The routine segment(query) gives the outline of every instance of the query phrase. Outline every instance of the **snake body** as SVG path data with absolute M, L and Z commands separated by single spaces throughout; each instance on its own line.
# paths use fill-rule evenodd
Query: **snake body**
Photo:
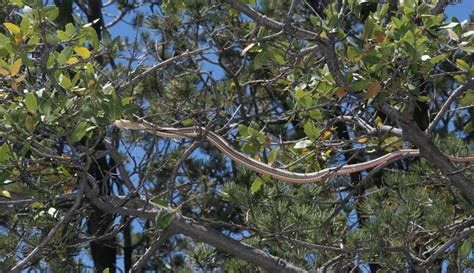
M 138 130 L 143 130 L 161 137 L 168 138 L 196 138 L 205 136 L 206 140 L 226 155 L 232 160 L 260 174 L 269 176 L 284 182 L 295 184 L 316 183 L 324 180 L 331 176 L 342 176 L 358 172 L 386 164 L 394 160 L 409 157 L 414 157 L 419 155 L 419 149 L 404 149 L 392 152 L 385 155 L 369 161 L 361 163 L 345 165 L 340 167 L 333 167 L 310 173 L 303 173 L 291 172 L 283 169 L 277 168 L 256 160 L 238 151 L 234 148 L 222 137 L 216 133 L 211 131 L 207 131 L 204 127 L 197 126 L 181 128 L 163 127 L 125 120 L 116 120 L 114 124 L 119 128 L 123 129 Z M 451 161 L 460 163 L 465 162 L 474 162 L 474 157 L 456 157 L 448 156 Z

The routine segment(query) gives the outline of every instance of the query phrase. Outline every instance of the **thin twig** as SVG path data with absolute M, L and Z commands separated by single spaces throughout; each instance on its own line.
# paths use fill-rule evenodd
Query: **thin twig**
M 65 215 L 50 231 L 40 244 L 36 246 L 30 254 L 12 268 L 9 272 L 15 273 L 19 273 L 22 269 L 30 264 L 43 249 L 57 232 L 61 226 L 69 221 L 73 214 L 81 204 L 82 196 L 85 186 L 85 181 L 86 180 L 82 179 L 79 184 L 79 189 L 76 195 L 75 201 L 73 206 L 69 209 Z

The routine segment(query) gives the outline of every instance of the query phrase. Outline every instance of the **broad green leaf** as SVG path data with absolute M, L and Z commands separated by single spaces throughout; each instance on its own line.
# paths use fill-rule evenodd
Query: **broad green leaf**
M 433 57 L 429 60 L 431 62 L 429 63 L 435 64 L 441 61 L 446 59 L 447 55 L 443 54 Z
M 61 42 L 67 41 L 69 38 L 68 34 L 65 31 L 59 30 L 56 31 L 57 35 L 57 36 Z
M 109 268 L 105 268 L 102 272 L 103 273 L 109 273 L 110 271 L 110 269 Z
M 353 89 L 356 91 L 358 91 L 369 88 L 374 82 L 374 80 L 372 79 L 366 79 L 364 80 L 360 80 L 354 83 L 353 85 Z
M 31 92 L 30 92 L 25 95 L 25 100 L 24 102 L 27 109 L 30 113 L 35 114 L 37 113 L 37 108 L 38 106 L 36 96 Z
M 353 61 L 357 61 L 361 60 L 363 56 L 359 49 L 358 49 L 355 47 L 349 46 L 347 52 L 347 56 L 349 60 Z
M 296 87 L 295 90 L 295 99 L 298 101 L 302 99 L 306 94 L 307 93 L 303 90 L 304 89 L 300 87 Z
M 68 76 L 65 74 L 60 74 L 59 79 L 59 81 L 60 85 L 66 89 L 71 89 L 72 85 L 72 83 Z
M 249 136 L 248 131 L 248 127 L 244 125 L 240 124 L 239 124 L 237 128 L 238 128 L 238 131 L 241 136 L 245 138 Z
M 311 139 L 315 139 L 319 137 L 320 135 L 320 130 L 311 122 L 306 122 L 303 126 L 304 131 L 307 136 Z
M 25 35 L 29 34 L 30 30 L 30 26 L 31 24 L 29 18 L 26 16 L 24 16 L 23 19 L 22 19 L 20 24 L 21 32 Z
M 72 23 L 68 23 L 65 28 L 66 29 L 66 33 L 67 33 L 69 37 L 71 37 L 76 34 L 76 29 Z
M 253 182 L 251 186 L 251 191 L 252 193 L 256 193 L 261 187 L 264 183 L 264 182 L 258 175 L 255 180 Z
M 88 123 L 84 121 L 82 121 L 78 123 L 75 128 L 71 134 L 70 138 L 70 142 L 73 144 L 79 141 L 86 135 L 88 127 L 89 127 Z
M 52 21 L 56 19 L 59 14 L 59 10 L 56 6 L 52 5 L 48 6 L 47 5 L 44 9 L 46 12 L 46 17 L 50 20 Z
M 310 18 L 311 23 L 315 28 L 316 26 L 316 28 L 321 26 L 321 20 L 317 17 L 313 15 L 311 15 Z
M 276 159 L 278 154 L 278 150 L 274 149 L 272 149 L 269 154 L 268 157 L 268 162 L 269 164 L 273 164 L 274 163 Z
M 10 38 L 6 36 L 5 35 L 0 33 L 0 48 L 5 46 L 6 45 L 10 43 Z
M 69 47 L 64 48 L 61 52 L 58 57 L 58 62 L 60 65 L 64 65 L 68 61 L 71 56 L 73 52 L 73 50 L 72 48 L 68 46 Z
M 469 90 L 463 95 L 464 96 L 460 98 L 459 102 L 461 106 L 466 106 L 473 105 L 474 103 L 474 92 L 473 90 Z
M 9 148 L 6 142 L 0 147 L 0 162 L 4 162 L 10 160 L 11 156 L 10 155 Z
M 122 117 L 122 113 L 123 109 L 122 102 L 121 98 L 117 95 L 115 91 L 113 93 L 112 91 L 111 98 L 109 104 L 109 115 L 113 120 L 119 119 Z
M 320 110 L 316 109 L 311 109 L 313 110 L 309 110 L 309 112 L 308 112 L 311 118 L 312 118 L 318 121 L 322 121 L 323 117 L 323 116 Z

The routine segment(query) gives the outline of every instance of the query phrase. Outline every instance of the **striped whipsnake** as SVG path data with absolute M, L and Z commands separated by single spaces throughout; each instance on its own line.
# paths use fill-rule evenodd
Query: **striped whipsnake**
M 115 120 L 115 126 L 122 129 L 139 130 L 143 130 L 161 137 L 168 138 L 197 138 L 203 136 L 214 146 L 234 161 L 260 174 L 269 176 L 284 182 L 295 184 L 316 183 L 326 179 L 331 175 L 340 176 L 358 172 L 386 164 L 394 160 L 409 157 L 414 157 L 419 155 L 419 149 L 404 149 L 392 152 L 385 155 L 369 161 L 361 163 L 346 165 L 339 167 L 333 167 L 310 173 L 298 173 L 276 168 L 262 162 L 256 160 L 236 150 L 222 137 L 216 133 L 211 131 L 207 131 L 204 127 L 197 126 L 181 128 L 165 127 L 161 127 L 145 123 L 140 123 L 127 120 Z M 457 157 L 447 156 L 451 161 L 461 163 L 474 162 L 474 157 Z

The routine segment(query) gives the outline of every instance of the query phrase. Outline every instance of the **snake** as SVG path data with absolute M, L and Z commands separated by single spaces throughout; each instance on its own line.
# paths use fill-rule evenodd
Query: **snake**
M 211 144 L 235 162 L 257 173 L 291 184 L 306 184 L 317 183 L 325 180 L 332 176 L 342 176 L 377 167 L 402 158 L 419 156 L 420 152 L 419 149 L 402 149 L 388 153 L 382 156 L 372 160 L 355 164 L 349 164 L 338 167 L 330 167 L 315 172 L 305 173 L 292 172 L 284 169 L 278 168 L 272 166 L 252 158 L 236 149 L 228 143 L 228 141 L 218 134 L 204 127 L 198 126 L 194 126 L 181 128 L 169 127 L 161 127 L 153 124 L 130 121 L 130 120 L 121 119 L 115 120 L 114 125 L 120 129 L 137 130 L 142 130 L 160 137 L 167 138 L 189 138 L 194 139 L 203 137 Z M 452 162 L 459 163 L 465 163 L 474 162 L 474 157 L 461 157 L 447 156 Z

